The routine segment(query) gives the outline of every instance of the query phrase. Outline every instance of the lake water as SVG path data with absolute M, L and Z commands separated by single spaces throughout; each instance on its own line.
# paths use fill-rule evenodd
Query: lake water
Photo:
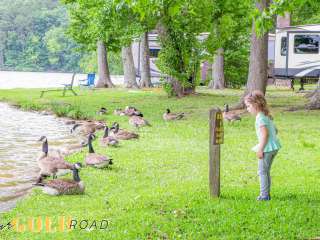
M 71 144 L 78 143 L 79 140 L 70 135 L 70 126 L 64 124 L 63 120 L 50 115 L 43 115 L 32 112 L 27 112 L 11 107 L 4 103 L 0 103 L 0 187 L 0 212 L 6 211 L 15 206 L 16 201 L 27 193 L 31 188 L 38 175 L 39 171 L 37 164 L 37 159 L 41 153 L 41 142 L 37 142 L 42 135 L 47 136 L 49 145 L 55 148 L 62 147 Z
M 51 88 L 62 87 L 62 84 L 70 84 L 73 73 L 56 73 L 34 72 L 20 72 L 0 71 L 0 89 L 24 88 Z M 119 75 L 112 75 L 111 78 L 113 83 L 117 85 L 123 85 L 123 76 Z M 76 74 L 75 79 L 74 85 L 78 87 L 78 81 L 82 79 L 86 79 L 87 74 Z M 98 77 L 96 75 L 96 80 Z

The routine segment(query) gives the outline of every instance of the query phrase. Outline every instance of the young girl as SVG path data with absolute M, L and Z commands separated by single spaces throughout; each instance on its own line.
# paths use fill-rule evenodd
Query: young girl
M 281 146 L 279 141 L 276 136 L 277 132 L 276 128 L 272 121 L 272 117 L 271 116 L 264 96 L 262 92 L 258 91 L 255 91 L 245 97 L 245 104 L 249 113 L 250 113 L 256 117 L 255 127 L 259 143 L 251 150 L 255 151 L 258 158 L 258 171 L 260 178 L 260 194 L 256 200 L 262 201 L 271 199 L 270 194 L 270 188 L 271 184 L 270 171 L 273 160 Z

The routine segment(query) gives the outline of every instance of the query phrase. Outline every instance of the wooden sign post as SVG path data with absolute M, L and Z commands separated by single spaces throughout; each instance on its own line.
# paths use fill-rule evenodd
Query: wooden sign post
M 213 197 L 220 197 L 220 144 L 223 144 L 224 136 L 223 122 L 223 118 L 221 110 L 219 109 L 210 109 L 210 117 L 209 122 L 210 126 L 210 130 L 209 137 L 210 135 L 209 146 L 209 181 L 210 195 Z

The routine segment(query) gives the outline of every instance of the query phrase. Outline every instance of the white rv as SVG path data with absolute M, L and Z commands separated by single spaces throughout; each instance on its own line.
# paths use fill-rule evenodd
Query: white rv
M 279 28 L 276 30 L 275 49 L 275 60 L 273 73 L 275 78 L 288 78 L 292 79 L 299 78 L 297 79 L 310 78 L 319 78 L 320 74 L 320 54 L 319 50 L 320 32 L 320 24 L 315 24 L 311 25 L 291 26 L 283 28 Z

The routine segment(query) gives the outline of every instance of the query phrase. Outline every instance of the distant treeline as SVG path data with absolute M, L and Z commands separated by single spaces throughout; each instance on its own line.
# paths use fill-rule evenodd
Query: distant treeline
M 0 70 L 25 71 L 41 71 L 64 72 L 87 72 L 96 71 L 96 53 L 87 51 L 77 44 L 72 39 L 67 33 L 69 19 L 64 5 L 60 4 L 58 0 L 2 0 L 0 7 Z M 110 70 L 112 74 L 122 74 L 121 59 L 119 55 L 114 54 L 110 56 Z

